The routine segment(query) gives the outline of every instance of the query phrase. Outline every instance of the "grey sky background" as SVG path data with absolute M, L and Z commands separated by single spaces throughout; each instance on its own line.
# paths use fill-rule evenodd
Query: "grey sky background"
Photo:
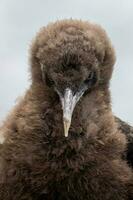
M 32 39 L 35 35 L 39 28 L 46 25 L 50 22 L 58 19 L 69 18 L 73 18 L 87 20 L 100 24 L 105 28 L 111 39 L 116 51 L 117 59 L 110 88 L 112 93 L 112 108 L 114 113 L 126 121 L 133 125 L 133 1 L 131 0 L 59 0 L 25 0 L 21 1 L 17 0 L 0 0 L 0 76 L 0 121 L 2 121 L 15 103 L 18 96 L 22 96 L 30 84 L 28 68 L 28 50 Z

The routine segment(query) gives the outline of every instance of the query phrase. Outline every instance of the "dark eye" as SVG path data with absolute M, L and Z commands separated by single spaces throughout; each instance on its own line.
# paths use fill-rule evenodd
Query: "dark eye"
M 46 83 L 50 88 L 53 84 L 54 86 L 54 81 L 50 78 L 49 77 L 46 73 L 45 75 L 45 79 Z
M 97 75 L 95 71 L 91 71 L 88 76 L 88 77 L 84 82 L 85 84 L 89 84 L 90 86 L 94 85 L 97 81 Z

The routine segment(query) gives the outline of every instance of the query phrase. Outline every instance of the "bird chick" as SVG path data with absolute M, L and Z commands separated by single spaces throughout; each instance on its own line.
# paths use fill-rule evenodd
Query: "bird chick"
M 133 199 L 133 177 L 132 170 L 122 156 L 126 149 L 126 138 L 117 125 L 116 120 L 112 114 L 109 84 L 115 61 L 115 53 L 110 41 L 105 31 L 98 25 L 78 20 L 70 20 L 58 21 L 42 28 L 32 42 L 30 54 L 31 86 L 24 96 L 4 123 L 0 131 L 4 138 L 0 147 L 0 200 L 38 200 L 42 199 L 49 200 L 104 200 L 126 200 Z

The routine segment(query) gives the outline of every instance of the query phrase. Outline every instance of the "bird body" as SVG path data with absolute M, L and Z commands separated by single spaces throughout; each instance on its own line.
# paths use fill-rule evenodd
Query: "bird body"
M 0 148 L 0 200 L 56 200 L 119 200 L 129 200 L 133 199 L 132 189 L 133 179 L 132 169 L 122 157 L 127 147 L 127 140 L 124 134 L 120 130 L 111 110 L 111 102 L 109 88 L 109 82 L 112 72 L 115 59 L 114 51 L 108 38 L 104 30 L 98 26 L 90 23 L 76 20 L 64 20 L 49 25 L 45 28 L 41 29 L 33 43 L 31 49 L 31 63 L 32 83 L 29 89 L 23 98 L 14 109 L 2 126 L 1 131 L 5 139 Z M 64 128 L 62 122 L 64 119 Z

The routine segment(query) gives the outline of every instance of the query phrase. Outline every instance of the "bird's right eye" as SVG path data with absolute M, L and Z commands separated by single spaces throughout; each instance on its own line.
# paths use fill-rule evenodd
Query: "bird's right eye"
M 49 74 L 45 74 L 45 78 L 46 84 L 50 87 L 54 85 L 54 81 L 47 75 Z

